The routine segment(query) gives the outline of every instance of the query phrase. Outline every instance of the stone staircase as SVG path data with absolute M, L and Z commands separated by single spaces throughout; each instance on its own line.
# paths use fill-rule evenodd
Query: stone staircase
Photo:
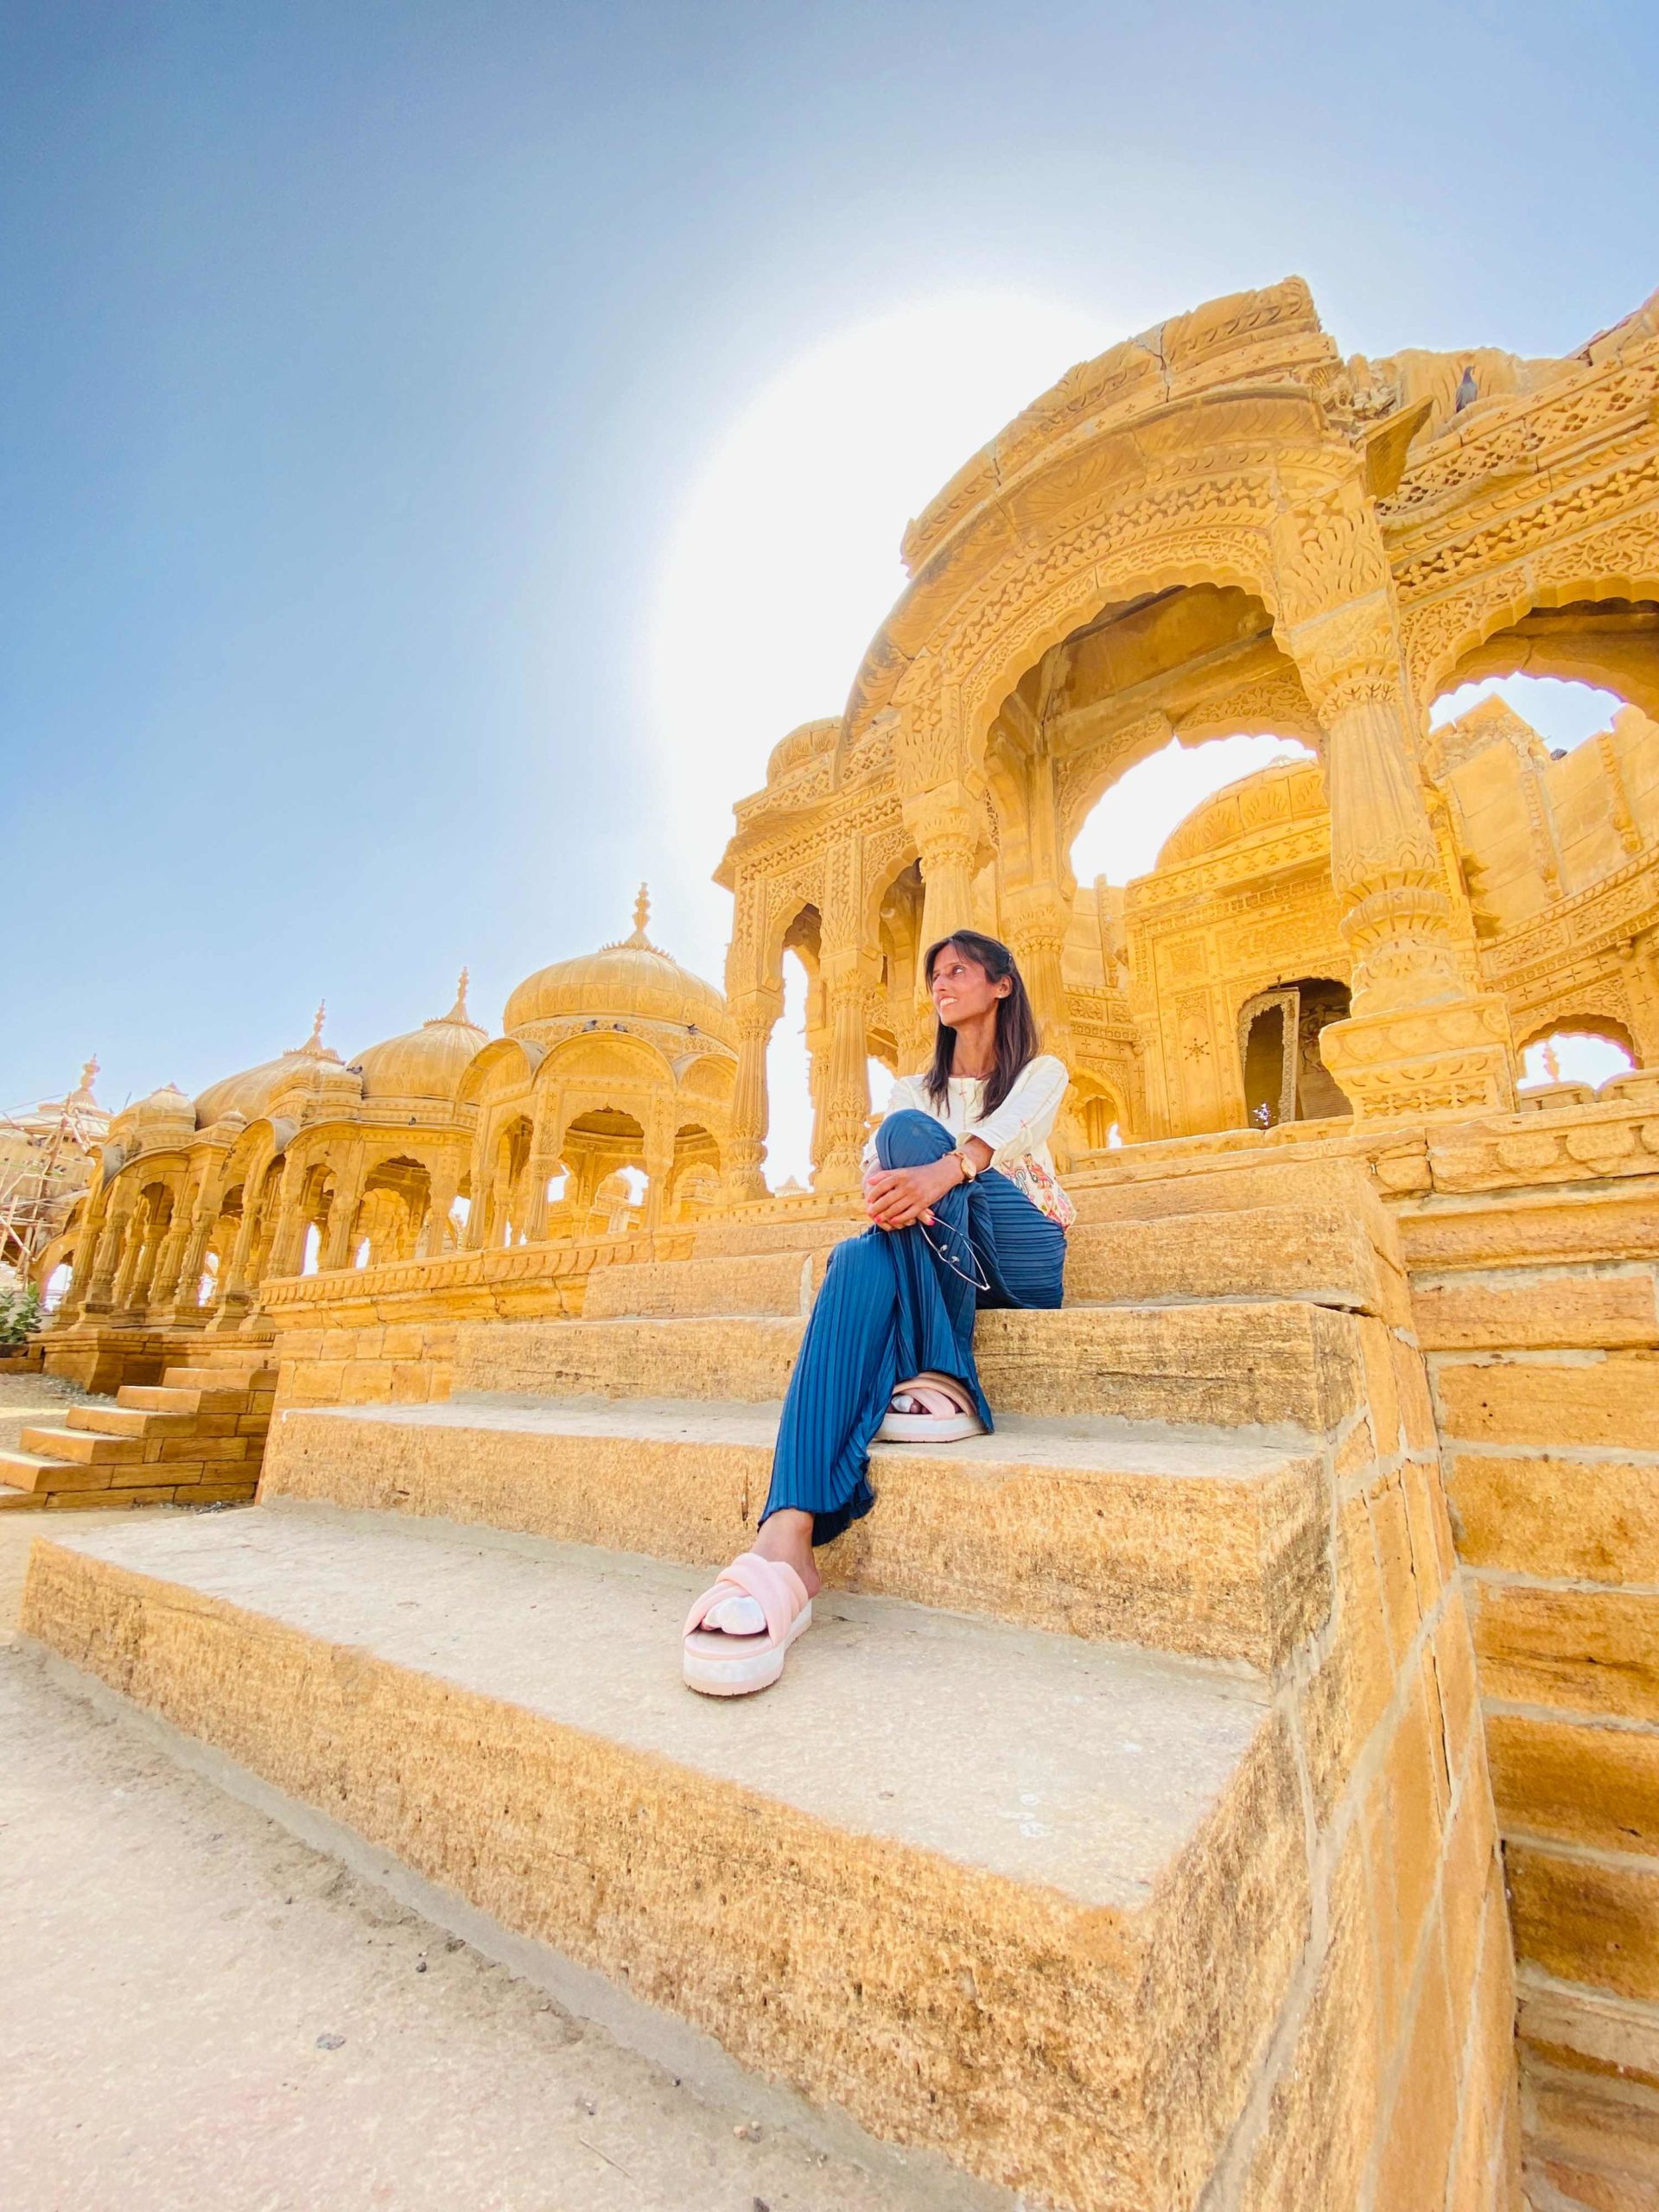
M 196 1364 L 168 1367 L 161 1386 L 124 1385 L 112 1402 L 94 1401 L 67 1406 L 60 1421 L 41 1420 L 23 1427 L 16 1445 L 0 1450 L 0 1510 L 245 1503 L 255 1496 L 277 1379 L 267 1349 L 239 1350 L 204 1347 Z
M 255 1512 L 70 1534 L 35 1546 L 24 1633 L 493 1921 L 717 2041 L 728 2057 L 968 2190 L 1086 2212 L 1381 2212 L 1506 2202 L 1509 1961 L 1489 1942 L 1492 1829 L 1477 1715 L 1441 1701 L 1436 1669 L 1466 1648 L 1427 1415 L 1389 1224 L 1358 1181 L 1333 1179 L 1320 1205 L 1261 1203 L 1238 1178 L 1206 1211 L 1101 1194 L 1072 1235 L 1065 1310 L 982 1315 L 977 1344 L 997 1433 L 950 1449 L 876 1452 L 877 1510 L 823 1555 L 828 1587 L 779 1688 L 735 1704 L 696 1698 L 678 1681 L 678 1629 L 690 1597 L 753 1532 L 780 1397 L 835 1230 L 715 1230 L 691 1259 L 595 1274 L 581 1320 L 463 1325 L 453 1398 L 437 1405 L 289 1410 L 276 1419 Z M 1405 1556 L 1389 1591 L 1354 1567 L 1355 1531 L 1392 1497 Z M 1409 1879 L 1365 1844 L 1379 1794 L 1418 1823 Z M 1422 2101 L 1449 2058 L 1416 2024 L 1422 2004 L 1456 2021 L 1450 2128 Z M 1453 1835 L 1477 1838 L 1472 1902 L 1456 1924 L 1441 1867 Z

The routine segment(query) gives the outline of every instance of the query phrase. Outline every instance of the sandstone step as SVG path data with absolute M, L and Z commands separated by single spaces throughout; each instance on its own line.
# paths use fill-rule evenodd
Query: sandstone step
M 822 1280 L 827 1249 L 638 1263 L 596 1268 L 588 1281 L 582 1315 L 588 1319 L 628 1317 L 680 1318 L 734 1315 L 798 1317 L 807 1313 Z
M 693 1256 L 696 1258 L 739 1258 L 765 1254 L 823 1252 L 849 1236 L 860 1233 L 868 1224 L 861 1216 L 850 1213 L 843 1217 L 804 1221 L 711 1221 L 698 1224 L 694 1234 Z
M 1111 1170 L 1090 1170 L 1067 1185 L 1081 1223 L 1142 1219 L 1167 1220 L 1185 1215 L 1249 1211 L 1268 1207 L 1329 1207 L 1352 1213 L 1371 1228 L 1382 1249 L 1390 1250 L 1393 1237 L 1387 1211 L 1364 1161 L 1349 1158 L 1311 1155 L 1289 1145 L 1275 1144 L 1255 1154 L 1238 1150 L 1236 1138 L 1230 1135 L 1220 1148 L 1208 1137 L 1137 1149 L 1134 1160 L 1123 1156 Z
M 1068 1304 L 1185 1302 L 1224 1298 L 1295 1298 L 1407 1321 L 1410 1318 L 1403 1276 L 1380 1259 L 1368 1224 L 1352 1207 L 1275 1205 L 1157 1218 L 1079 1222 L 1068 1238 L 1065 1294 Z M 588 1285 L 583 1318 L 691 1318 L 735 1315 L 793 1316 L 809 1311 L 833 1247 L 826 1243 L 814 1250 L 739 1254 L 609 1267 L 594 1271 Z
M 105 1491 L 111 1486 L 112 1477 L 124 1471 L 111 1466 L 75 1464 L 23 1447 L 0 1448 L 0 1481 L 34 1500 L 60 1491 Z
M 3 1483 L 0 1483 L 0 1511 L 5 1511 L 35 1508 L 39 1503 L 32 1493 Z
M 175 1388 L 165 1385 L 123 1385 L 118 1394 L 118 1404 L 124 1408 L 167 1413 L 240 1414 L 251 1411 L 251 1393 L 239 1387 Z
M 26 1451 L 81 1465 L 139 1464 L 144 1459 L 143 1442 L 140 1438 L 109 1435 L 55 1425 L 32 1425 L 23 1429 L 20 1441 Z
M 1226 1436 L 1097 1421 L 1043 1421 L 1008 1415 L 991 1436 L 927 1451 L 878 1446 L 871 1466 L 880 1506 L 818 1555 L 830 1583 L 1072 1634 L 1272 1666 L 1327 1615 L 1326 1486 L 1319 1455 Z M 308 1503 L 434 1517 L 717 1566 L 748 1545 L 768 1485 L 776 1414 L 743 1404 L 454 1400 L 427 1406 L 289 1410 L 273 1426 L 260 1491 L 262 1504 Z
M 1380 1260 L 1367 1224 L 1350 1209 L 1306 1205 L 1179 1215 L 1160 1219 L 1079 1222 L 1069 1235 L 1065 1290 L 1068 1304 L 1122 1303 L 1224 1299 L 1294 1298 L 1408 1322 L 1409 1312 L 1403 1277 Z
M 203 1417 L 191 1413 L 161 1414 L 112 1404 L 70 1408 L 64 1419 L 67 1427 L 112 1436 L 139 1437 L 194 1432 Z M 234 1421 L 235 1416 L 210 1416 L 207 1418 Z
M 695 1571 L 520 1538 L 482 1543 L 254 1510 L 227 1522 L 188 1518 L 51 1536 L 34 1548 L 22 1631 L 518 1931 L 544 1940 L 719 2037 L 740 2061 L 850 2113 L 880 2137 L 936 2148 L 984 2178 L 1079 2212 L 1192 2206 L 1240 2108 L 1306 1931 L 1301 1805 L 1281 1726 L 1252 1681 L 1225 1671 L 864 1598 L 827 1595 L 777 1689 L 736 1703 L 696 1699 L 677 1680 L 677 1639 Z
M 238 1387 L 275 1390 L 276 1370 L 261 1364 L 244 1370 L 196 1363 L 168 1367 L 163 1376 L 163 1387 L 222 1390 L 231 1386 L 231 1377 L 235 1375 Z
M 1330 1430 L 1357 1404 L 1363 1386 L 1357 1320 L 1323 1306 L 1291 1300 L 1179 1306 L 1065 1308 L 1055 1312 L 987 1311 L 979 1316 L 975 1343 L 982 1381 L 994 1410 L 1052 1417 L 1093 1414 L 1135 1420 Z M 464 1323 L 457 1330 L 454 1388 L 464 1392 L 781 1402 L 804 1326 L 799 1319 L 743 1318 Z

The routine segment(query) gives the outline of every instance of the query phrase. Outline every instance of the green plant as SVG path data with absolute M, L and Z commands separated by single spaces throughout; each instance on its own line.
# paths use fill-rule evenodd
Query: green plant
M 42 1317 L 41 1294 L 37 1287 L 29 1283 L 9 1290 L 0 1290 L 0 1351 L 17 1351 L 24 1345 L 29 1335 L 40 1327 Z

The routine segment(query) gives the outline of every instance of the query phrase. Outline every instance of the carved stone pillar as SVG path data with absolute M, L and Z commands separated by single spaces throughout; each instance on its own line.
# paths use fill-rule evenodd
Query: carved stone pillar
M 741 1205 L 768 1195 L 762 1169 L 770 1118 L 766 1059 L 771 1036 L 781 1010 L 782 991 L 774 988 L 751 992 L 733 1007 L 739 1046 L 725 1168 L 726 1193 L 730 1203 Z
M 1514 1057 L 1506 1004 L 1499 996 L 1471 991 L 1457 959 L 1440 860 L 1408 737 L 1396 670 L 1380 656 L 1336 670 L 1301 661 L 1326 733 L 1323 768 L 1332 823 L 1332 874 L 1343 931 L 1355 958 L 1351 1016 L 1323 1031 L 1320 1054 L 1359 1118 L 1382 1118 L 1454 1112 L 1514 1110 Z
M 124 1247 L 131 1221 L 132 1204 L 122 1205 L 118 1199 L 100 1233 L 92 1273 L 84 1302 L 84 1311 L 91 1314 L 110 1311 L 113 1303 L 115 1275 L 124 1255 Z
M 865 982 L 862 963 L 855 950 L 824 954 L 822 967 L 827 998 L 829 1042 L 822 1107 L 824 1155 L 814 1175 L 815 1189 L 836 1196 L 855 1194 L 862 1186 L 861 1155 L 870 1111 L 865 1026 Z
M 1043 1048 L 1070 1062 L 1071 1058 L 1062 958 L 1071 923 L 1070 911 L 1057 893 L 1034 889 L 1009 895 L 1007 926 L 1007 940 L 1020 969 L 1042 1036 Z
M 814 1181 L 828 1152 L 827 1111 L 831 1052 L 831 1021 L 829 992 L 821 969 L 810 980 L 805 1005 L 803 1039 L 806 1054 L 808 1093 L 811 1111 L 809 1152 Z
M 150 1222 L 148 1205 L 142 1199 L 130 1211 L 125 1225 L 127 1231 L 119 1266 L 111 1293 L 111 1311 L 119 1313 L 129 1307 L 150 1232 Z
M 200 1288 L 207 1249 L 217 1217 L 217 1194 L 200 1197 L 186 1233 L 181 1259 L 168 1294 L 171 1311 L 175 1317 L 193 1315 L 198 1311 Z
M 302 1271 L 309 1224 L 305 1201 L 309 1173 L 308 1166 L 285 1163 L 283 1175 L 274 1200 L 275 1215 L 265 1273 L 268 1280 L 296 1276 Z
M 938 786 L 904 805 L 905 822 L 916 841 L 924 886 L 920 954 L 957 929 L 974 927 L 973 879 L 984 827 L 983 812 L 964 785 L 953 782 Z M 917 996 L 925 1000 L 928 990 L 918 957 Z
M 1352 456 L 1324 483 L 1306 484 L 1277 513 L 1273 525 L 1280 640 L 1291 655 L 1326 735 L 1322 763 L 1332 828 L 1332 877 L 1343 931 L 1354 956 L 1351 1016 L 1323 1030 L 1319 1054 L 1360 1119 L 1514 1109 L 1514 1057 L 1506 1002 L 1474 987 L 1459 969 L 1442 861 L 1427 808 L 1407 692 L 1389 559 L 1362 466 Z
M 462 1240 L 463 1249 L 480 1249 L 484 1244 L 494 1164 L 495 1118 L 488 1113 L 481 1114 L 474 1135 L 470 1166 L 471 1198 Z
M 541 1242 L 547 1236 L 548 1185 L 559 1168 L 560 1147 L 563 1133 L 563 1091 L 561 1086 L 549 1085 L 537 1094 L 533 1104 L 531 1136 L 522 1181 L 521 1205 L 524 1242 Z
M 51 1317 L 52 1325 L 61 1328 L 70 1326 L 83 1309 L 93 1278 L 105 1228 L 104 1193 L 100 1191 L 95 1198 L 89 1200 L 87 1211 L 79 1228 L 70 1284 L 54 1314 Z
M 231 1255 L 223 1274 L 219 1306 L 221 1316 L 243 1313 L 252 1302 L 249 1285 L 251 1262 L 259 1209 L 259 1196 L 249 1183 L 245 1183 L 243 1209 Z
M 446 1227 L 455 1202 L 461 1170 L 458 1157 L 446 1154 L 430 1172 L 429 1207 L 416 1242 L 416 1255 L 420 1259 L 442 1255 Z
M 277 1194 L 277 1220 L 270 1250 L 268 1274 L 270 1278 L 295 1277 L 302 1271 L 310 1220 L 306 1203 L 310 1166 L 291 1159 L 285 1160 L 283 1180 Z
M 214 1209 L 200 1182 L 193 1189 L 181 1193 L 156 1269 L 150 1303 L 158 1318 L 175 1319 L 194 1314 L 201 1260 L 214 1218 Z
M 366 1176 L 361 1154 L 353 1158 L 348 1167 L 339 1175 L 329 1211 L 327 1236 L 319 1260 L 320 1271 L 340 1270 L 351 1265 L 351 1238 Z
M 647 1180 L 644 1227 L 653 1235 L 662 1225 L 669 1179 L 672 1172 L 674 1140 L 671 1128 L 653 1121 L 646 1130 L 643 1164 Z
M 162 1259 L 167 1255 L 173 1235 L 173 1215 L 171 1208 L 164 1220 L 158 1215 L 153 1217 L 145 1240 L 140 1264 L 131 1291 L 131 1301 L 137 1310 L 148 1312 Z

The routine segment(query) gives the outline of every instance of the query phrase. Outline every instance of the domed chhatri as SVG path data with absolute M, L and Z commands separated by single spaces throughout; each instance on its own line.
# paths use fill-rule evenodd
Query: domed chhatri
M 455 1001 L 448 1013 L 429 1020 L 419 1027 L 371 1046 L 351 1064 L 352 1071 L 361 1077 L 363 1099 L 369 1103 L 396 1100 L 453 1102 L 463 1071 L 488 1038 L 488 1033 L 471 1018 L 467 1001 L 468 975 L 464 968 L 458 981 Z
M 726 1001 L 716 987 L 684 968 L 646 938 L 649 893 L 642 884 L 635 906 L 635 929 L 628 938 L 590 953 L 551 964 L 521 982 L 507 1001 L 503 1025 L 509 1034 L 535 1033 L 543 1025 L 569 1023 L 573 1018 L 660 1023 L 701 1032 L 728 1045 L 734 1039 Z
M 1279 830 L 1294 821 L 1325 819 L 1327 812 L 1323 779 L 1318 762 L 1312 760 L 1294 760 L 1274 763 L 1221 788 L 1195 807 L 1173 830 L 1160 849 L 1155 867 L 1160 869 L 1174 868 L 1242 842 L 1261 832 Z
M 205 1129 L 233 1111 L 248 1122 L 263 1116 L 270 1100 L 289 1079 L 318 1061 L 340 1065 L 339 1055 L 321 1041 L 326 1011 L 326 1002 L 318 1004 L 311 1035 L 302 1046 L 293 1048 L 271 1061 L 219 1080 L 199 1095 L 194 1103 L 197 1126 Z

